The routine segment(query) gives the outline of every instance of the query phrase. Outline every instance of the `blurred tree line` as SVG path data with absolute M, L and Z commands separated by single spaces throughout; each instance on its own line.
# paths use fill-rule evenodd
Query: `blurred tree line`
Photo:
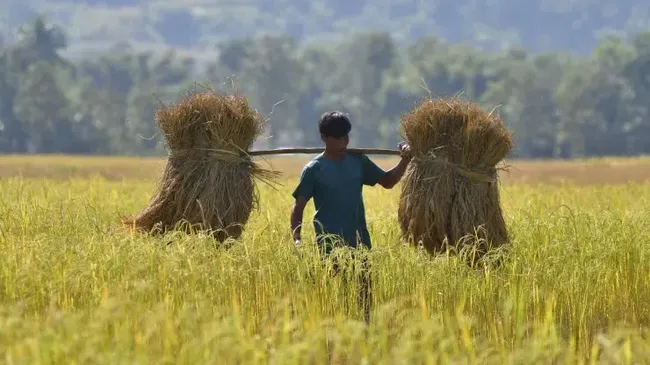
M 100 49 L 122 41 L 151 49 L 169 46 L 186 51 L 206 48 L 224 39 L 238 38 L 265 32 L 286 33 L 301 41 L 346 39 L 349 34 L 360 30 L 379 29 L 390 33 L 398 43 L 408 42 L 428 34 L 434 34 L 453 43 L 464 42 L 489 50 L 518 45 L 533 51 L 551 51 L 555 49 L 569 49 L 573 52 L 583 54 L 590 51 L 602 35 L 608 33 L 631 34 L 645 29 L 650 22 L 650 8 L 645 0 L 496 0 L 485 1 L 465 0 L 326 0 L 185 0 L 181 1 L 159 0 L 3 0 L 3 11 L 0 15 L 0 27 L 17 27 L 38 14 L 48 14 L 49 20 L 69 29 L 70 47 L 66 50 L 66 54 L 77 54 Z M 213 55 L 202 50 L 201 55 L 208 57 Z
M 526 158 L 566 158 L 587 156 L 647 154 L 650 149 L 650 31 L 638 34 L 630 39 L 606 38 L 587 56 L 580 57 L 567 53 L 546 53 L 531 55 L 520 49 L 489 53 L 466 46 L 446 43 L 434 36 L 426 36 L 401 47 L 386 33 L 358 33 L 339 43 L 298 44 L 292 37 L 280 34 L 224 41 L 219 45 L 218 58 L 206 64 L 189 57 L 179 57 L 172 52 L 161 54 L 139 52 L 124 44 L 94 57 L 77 60 L 66 59 L 60 55 L 68 44 L 63 30 L 50 25 L 41 17 L 22 26 L 15 42 L 0 42 L 0 153 L 53 153 L 159 155 L 164 153 L 163 139 L 158 132 L 154 115 L 160 102 L 171 103 L 201 82 L 231 93 L 234 87 L 245 94 L 254 106 L 269 118 L 269 135 L 259 141 L 258 148 L 319 145 L 316 121 L 322 112 L 333 108 L 349 112 L 354 124 L 352 144 L 362 147 L 396 147 L 400 114 L 412 108 L 420 98 L 459 94 L 499 113 L 514 133 L 517 147 L 514 156 Z

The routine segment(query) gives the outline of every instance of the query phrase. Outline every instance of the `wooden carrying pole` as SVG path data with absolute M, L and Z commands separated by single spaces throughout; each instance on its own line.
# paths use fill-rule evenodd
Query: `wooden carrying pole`
M 261 150 L 253 151 L 249 151 L 247 154 L 250 156 L 277 155 L 286 154 L 316 154 L 324 152 L 324 148 L 281 148 L 279 149 Z M 348 148 L 347 151 L 353 153 L 360 153 L 372 155 L 398 155 L 401 153 L 396 150 L 385 149 L 369 148 Z

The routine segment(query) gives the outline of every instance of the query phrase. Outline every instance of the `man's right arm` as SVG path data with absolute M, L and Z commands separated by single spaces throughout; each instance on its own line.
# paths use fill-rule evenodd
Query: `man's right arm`
M 291 227 L 294 243 L 300 243 L 301 239 L 301 227 L 303 219 L 303 213 L 307 203 L 307 199 L 299 195 L 296 199 L 292 209 L 291 216 Z
M 291 227 L 294 243 L 298 243 L 301 239 L 301 227 L 303 219 L 303 213 L 307 203 L 312 198 L 314 191 L 314 176 L 311 164 L 307 165 L 302 171 L 299 183 L 292 195 L 295 200 L 291 213 Z

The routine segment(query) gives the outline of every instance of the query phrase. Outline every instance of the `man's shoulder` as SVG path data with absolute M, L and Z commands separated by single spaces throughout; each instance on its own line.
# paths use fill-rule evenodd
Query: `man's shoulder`
M 320 168 L 320 167 L 322 163 L 322 157 L 323 156 L 319 155 L 313 158 L 305 164 L 303 170 L 316 169 Z
M 357 151 L 353 152 L 348 152 L 348 155 L 349 159 L 355 163 L 364 163 L 369 159 L 366 154 L 365 154 L 361 152 L 355 152 Z

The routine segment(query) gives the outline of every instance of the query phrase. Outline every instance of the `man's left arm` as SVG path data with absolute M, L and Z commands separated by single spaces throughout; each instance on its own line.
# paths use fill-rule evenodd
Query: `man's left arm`
M 378 184 L 387 189 L 392 189 L 400 181 L 403 176 L 410 161 L 406 158 L 402 158 L 398 164 L 386 172 L 386 174 L 378 182 Z
M 399 163 L 388 171 L 385 171 L 378 166 L 366 156 L 363 156 L 364 170 L 364 184 L 372 186 L 378 184 L 387 189 L 393 188 L 402 178 L 411 159 L 409 146 L 401 143 L 399 147 L 402 158 Z

